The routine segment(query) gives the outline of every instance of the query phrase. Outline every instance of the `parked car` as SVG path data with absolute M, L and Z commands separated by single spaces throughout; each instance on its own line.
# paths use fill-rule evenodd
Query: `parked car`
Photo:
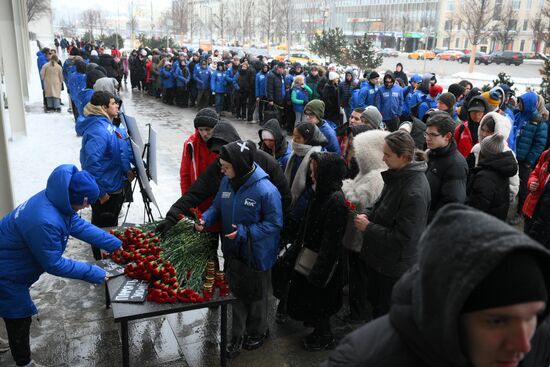
M 524 59 L 533 59 L 537 58 L 537 53 L 533 52 L 523 52 Z
M 433 50 L 436 55 L 437 55 L 448 50 L 450 48 L 446 47 L 442 47 L 440 48 L 436 48 Z
M 491 63 L 491 59 L 490 55 L 480 51 L 477 51 L 475 57 L 475 64 L 483 64 L 487 65 Z M 456 60 L 461 63 L 469 63 L 470 61 L 470 55 L 468 54 L 464 54 L 464 55 L 460 57 L 460 58 Z
M 294 64 L 295 63 L 299 63 L 303 65 L 307 64 L 308 63 L 312 63 L 321 64 L 322 62 L 321 60 L 305 53 L 292 53 L 287 57 L 288 61 Z
M 428 51 L 422 50 L 417 50 L 414 52 L 409 54 L 408 57 L 410 59 L 415 59 L 419 60 L 426 59 L 431 60 L 435 59 L 435 54 L 433 51 L 429 50 Z
M 394 49 L 389 48 L 385 48 L 378 51 L 378 54 L 384 57 L 398 57 L 399 55 L 398 51 Z
M 442 60 L 449 60 L 454 61 L 458 59 L 464 55 L 463 51 L 457 50 L 448 50 L 437 54 L 436 58 Z
M 275 56 L 274 59 L 278 61 L 285 61 L 287 59 L 287 55 L 286 53 L 282 53 L 280 54 Z
M 501 63 L 508 65 L 514 64 L 514 65 L 518 66 L 522 64 L 524 60 L 524 56 L 521 52 L 507 51 L 499 51 L 491 53 L 491 62 L 492 62 L 498 65 Z

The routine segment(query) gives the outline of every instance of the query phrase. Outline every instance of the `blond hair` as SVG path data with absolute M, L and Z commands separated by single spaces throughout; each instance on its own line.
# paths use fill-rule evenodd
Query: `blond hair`
M 304 82 L 304 76 L 300 75 L 299 75 L 295 77 L 293 83 L 292 82 L 292 87 L 299 86 L 303 86 Z

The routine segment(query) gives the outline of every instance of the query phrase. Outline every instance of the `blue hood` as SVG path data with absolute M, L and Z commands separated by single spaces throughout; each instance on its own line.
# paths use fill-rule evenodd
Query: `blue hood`
M 538 95 L 534 92 L 528 92 L 519 97 L 523 104 L 523 109 L 521 112 L 522 117 L 525 119 L 531 119 L 531 117 L 535 114 L 537 110 L 536 107 L 538 100 Z
M 73 175 L 80 170 L 75 166 L 70 164 L 66 164 L 58 167 L 52 172 L 47 181 L 46 196 L 60 212 L 69 216 L 75 214 L 70 204 L 69 195 L 69 185 Z

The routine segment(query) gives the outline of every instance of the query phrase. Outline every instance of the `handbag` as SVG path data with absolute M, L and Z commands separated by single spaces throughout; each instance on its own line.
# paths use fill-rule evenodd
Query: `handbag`
M 266 275 L 268 271 L 260 271 L 255 269 L 252 263 L 254 259 L 251 234 L 249 230 L 247 230 L 247 235 L 248 255 L 246 260 L 240 256 L 231 257 L 228 262 L 228 269 L 227 274 L 230 290 L 238 298 L 246 303 L 254 302 L 262 299 L 267 291 L 267 279 Z M 239 247 L 239 254 L 240 252 L 240 245 Z

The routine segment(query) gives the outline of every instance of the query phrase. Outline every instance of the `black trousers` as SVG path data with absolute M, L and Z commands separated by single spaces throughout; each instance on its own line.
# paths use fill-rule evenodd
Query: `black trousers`
M 198 91 L 197 100 L 197 108 L 200 112 L 200 110 L 209 106 L 211 90 L 200 90 Z
M 17 366 L 24 366 L 30 363 L 31 359 L 30 338 L 30 333 L 31 317 L 24 318 L 14 319 L 3 318 L 6 327 L 11 354 Z
M 380 273 L 369 266 L 366 267 L 367 287 L 367 296 L 373 308 L 373 313 L 372 318 L 375 319 L 388 313 L 390 308 L 392 289 L 399 278 L 389 277 Z
M 164 88 L 163 99 L 163 103 L 169 104 L 172 105 L 174 101 L 174 96 L 175 88 Z
M 71 106 L 72 112 L 76 123 L 77 118 L 78 120 L 79 114 L 78 110 L 73 100 L 71 98 Z
M 263 123 L 264 119 L 264 117 L 263 113 L 265 108 L 267 104 L 265 101 L 265 98 L 267 97 L 260 97 L 260 101 L 258 103 L 258 114 L 259 122 L 262 123 Z
M 101 228 L 106 227 L 113 227 L 118 226 L 118 217 L 124 201 L 124 192 L 114 194 L 110 194 L 109 200 L 103 204 L 98 203 L 92 204 L 92 216 L 91 223 Z M 101 260 L 101 253 L 100 248 L 92 245 L 92 249 L 95 260 Z
M 237 92 L 237 106 L 236 113 L 237 117 L 245 118 L 249 121 L 252 121 L 255 104 L 255 99 L 252 93 L 245 91 L 241 90 Z
M 175 93 L 175 104 L 180 107 L 188 107 L 189 93 L 189 92 L 186 85 L 185 87 L 177 87 Z
M 368 287 L 367 265 L 361 258 L 359 253 L 352 251 L 347 251 L 349 263 L 349 297 L 350 317 L 356 320 L 369 320 L 368 310 L 367 285 Z
M 519 171 L 518 174 L 520 181 L 518 196 L 517 213 L 520 214 L 522 213 L 522 208 L 529 191 L 528 190 L 527 183 L 532 169 L 528 163 L 524 161 L 518 163 L 518 167 Z

